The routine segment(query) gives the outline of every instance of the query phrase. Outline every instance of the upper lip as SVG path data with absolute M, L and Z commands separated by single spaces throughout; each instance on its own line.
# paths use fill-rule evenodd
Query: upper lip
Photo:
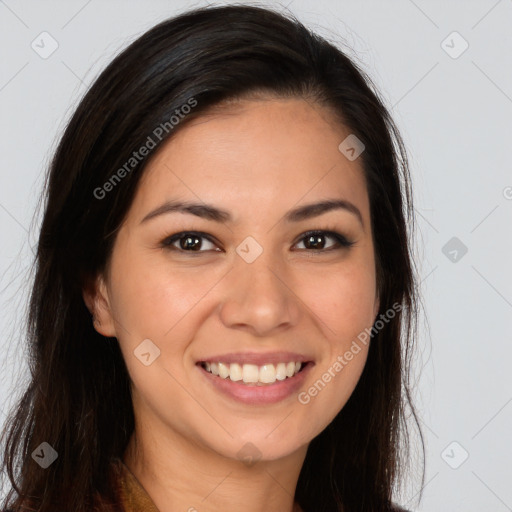
M 246 364 L 252 364 L 260 366 L 267 364 L 273 364 L 291 362 L 299 362 L 304 363 L 312 361 L 312 358 L 295 352 L 280 351 L 265 353 L 243 352 L 223 354 L 203 358 L 197 362 L 214 362 Z

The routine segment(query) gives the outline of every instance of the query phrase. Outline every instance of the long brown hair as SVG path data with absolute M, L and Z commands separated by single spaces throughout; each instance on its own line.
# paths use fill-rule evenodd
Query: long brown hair
M 79 104 L 66 127 L 50 165 L 44 196 L 44 216 L 38 242 L 28 320 L 30 383 L 8 419 L 2 436 L 3 466 L 13 488 L 1 507 L 19 511 L 21 502 L 31 502 L 38 512 L 91 510 L 96 495 L 114 500 L 107 478 L 109 465 L 114 458 L 122 456 L 134 428 L 129 376 L 116 338 L 104 338 L 92 328 L 91 318 L 81 295 L 86 282 L 105 269 L 117 232 L 132 201 L 149 156 L 142 157 L 134 170 L 125 173 L 106 198 L 98 191 L 162 125 L 192 98 L 197 102 L 192 111 L 172 129 L 163 130 L 156 144 L 161 145 L 190 121 L 223 101 L 245 97 L 259 91 L 280 98 L 301 97 L 326 107 L 366 145 L 361 157 L 368 188 L 381 314 L 399 303 L 395 318 L 373 336 L 364 371 L 350 399 L 328 427 L 311 442 L 299 478 L 295 498 L 306 512 L 384 511 L 390 508 L 393 488 L 406 476 L 410 458 L 407 410 L 411 411 L 424 449 L 420 426 L 411 400 L 410 373 L 419 303 L 411 244 L 414 219 L 408 162 L 402 139 L 369 76 L 337 47 L 305 28 L 297 19 L 261 7 L 235 5 L 194 9 L 158 24 L 122 51 L 100 75 Z M 59 459 L 44 470 L 30 456 L 45 441 L 57 451 Z

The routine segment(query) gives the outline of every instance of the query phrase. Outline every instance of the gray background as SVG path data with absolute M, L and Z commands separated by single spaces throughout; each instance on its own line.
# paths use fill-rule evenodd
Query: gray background
M 512 311 L 512 279 L 510 270 L 512 205 L 512 170 L 509 156 L 512 128 L 512 0 L 452 1 L 401 0 L 387 1 L 286 0 L 259 4 L 277 7 L 287 5 L 308 26 L 335 42 L 343 38 L 353 51 L 352 55 L 374 79 L 399 127 L 408 149 L 414 184 L 418 224 L 417 251 L 426 314 L 422 317 L 415 370 L 415 395 L 427 443 L 427 471 L 422 504 L 417 506 L 418 481 L 411 476 L 404 494 L 396 500 L 410 509 L 425 511 L 512 511 L 511 461 L 512 387 L 511 375 L 512 339 L 509 323 Z M 29 282 L 29 270 L 39 219 L 33 218 L 45 168 L 66 120 L 92 81 L 119 50 L 156 23 L 187 8 L 199 6 L 206 2 L 166 1 L 0 1 L 0 159 L 0 293 L 0 425 L 12 401 L 11 393 L 20 391 L 27 378 L 22 332 Z M 58 44 L 57 50 L 44 60 L 39 53 L 52 47 L 45 30 Z M 39 43 L 38 54 L 30 45 Z

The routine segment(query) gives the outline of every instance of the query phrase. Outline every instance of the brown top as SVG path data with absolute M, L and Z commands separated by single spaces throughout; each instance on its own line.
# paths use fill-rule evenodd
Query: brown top
M 160 512 L 146 491 L 129 468 L 125 465 L 121 459 L 117 458 L 112 461 L 112 474 L 114 478 L 115 486 L 115 490 L 118 502 L 122 512 Z

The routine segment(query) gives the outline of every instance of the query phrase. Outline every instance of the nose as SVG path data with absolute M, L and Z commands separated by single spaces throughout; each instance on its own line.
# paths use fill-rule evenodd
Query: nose
M 233 269 L 224 283 L 223 299 L 220 311 L 220 319 L 226 327 L 245 330 L 250 332 L 256 336 L 268 336 L 278 331 L 292 327 L 298 323 L 300 316 L 300 300 L 293 290 L 290 274 L 285 271 L 284 266 L 263 252 L 254 262 L 248 263 L 241 258 L 236 258 Z

